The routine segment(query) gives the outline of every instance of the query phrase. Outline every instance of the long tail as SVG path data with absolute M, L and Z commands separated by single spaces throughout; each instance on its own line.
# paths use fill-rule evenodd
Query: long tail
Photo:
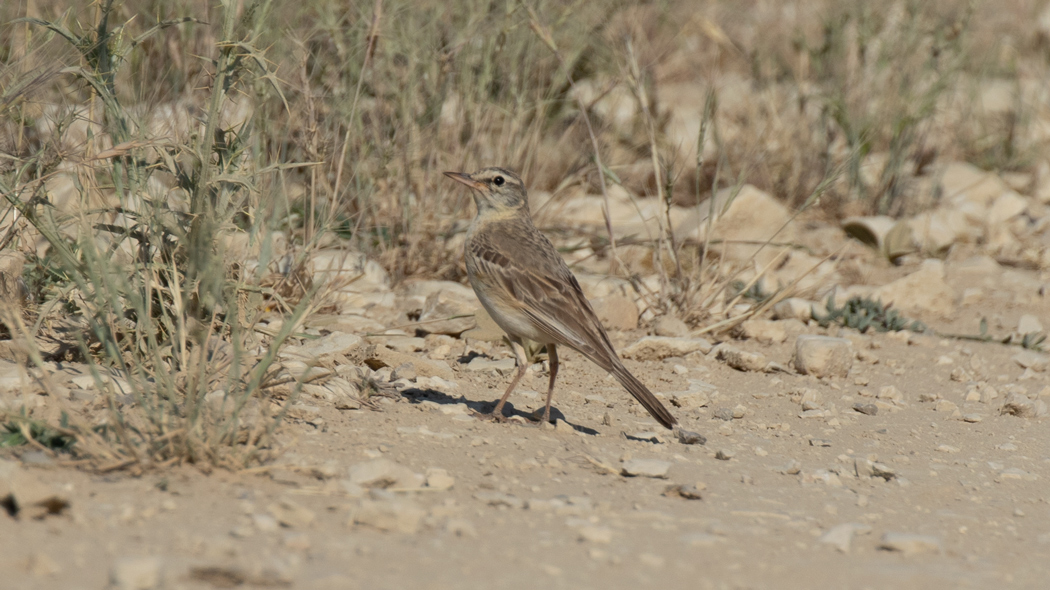
M 608 370 L 647 411 L 665 428 L 672 429 L 677 422 L 674 417 L 666 408 L 650 391 L 647 387 L 643 384 L 619 362 L 614 362 Z

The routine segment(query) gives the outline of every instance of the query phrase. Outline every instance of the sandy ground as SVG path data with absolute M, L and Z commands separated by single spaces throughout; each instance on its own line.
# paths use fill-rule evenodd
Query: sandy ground
M 785 343 L 730 342 L 788 366 L 797 333 L 845 335 L 858 353 L 848 377 L 820 379 L 791 373 L 739 372 L 708 356 L 626 363 L 654 391 L 670 395 L 702 380 L 711 400 L 704 408 L 672 408 L 685 427 L 708 437 L 705 445 L 682 445 L 652 421 L 616 383 L 574 352 L 566 351 L 553 415 L 561 422 L 542 428 L 520 418 L 501 424 L 477 420 L 468 411 L 490 409 L 510 378 L 495 372 L 456 372 L 457 388 L 439 392 L 408 389 L 374 410 L 337 410 L 320 402 L 310 422 L 291 420 L 281 436 L 287 451 L 274 466 L 245 473 L 178 468 L 134 478 L 118 473 L 102 476 L 64 468 L 32 467 L 31 474 L 65 492 L 72 504 L 60 514 L 40 519 L 0 517 L 0 587 L 28 589 L 291 587 L 296 588 L 951 588 L 1046 587 L 1050 550 L 1050 440 L 1045 419 L 1000 414 L 1007 393 L 1023 387 L 1034 398 L 1048 385 L 1047 373 L 1027 372 L 1011 359 L 1020 348 L 907 334 L 866 334 L 792 323 Z M 975 332 L 980 315 L 994 316 L 1007 326 L 1025 311 L 1046 317 L 1041 297 L 1002 293 L 960 310 L 955 321 L 930 322 L 942 330 Z M 352 467 L 387 459 L 423 477 L 381 482 L 387 489 L 365 490 L 349 481 Z M 536 364 L 506 413 L 520 417 L 540 407 L 547 376 Z M 629 477 L 617 472 L 633 458 L 669 462 L 666 478 Z M 613 333 L 618 348 L 644 336 L 644 332 Z M 854 404 L 877 404 L 875 416 L 853 411 Z M 503 347 L 493 347 L 493 357 L 507 356 Z

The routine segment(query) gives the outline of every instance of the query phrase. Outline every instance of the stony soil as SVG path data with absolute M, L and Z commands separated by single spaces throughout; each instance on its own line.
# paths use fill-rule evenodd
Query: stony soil
M 906 333 L 868 334 L 788 320 L 777 322 L 787 340 L 764 344 L 757 338 L 730 341 L 708 353 L 626 363 L 653 390 L 686 406 L 673 408 L 685 428 L 706 435 L 706 445 L 684 445 L 654 423 L 616 383 L 574 352 L 565 351 L 552 425 L 540 427 L 523 417 L 540 407 L 547 376 L 540 363 L 531 368 L 503 424 L 477 420 L 470 412 L 490 409 L 510 377 L 482 362 L 508 357 L 504 347 L 455 339 L 448 362 L 455 379 L 406 381 L 375 409 L 343 409 L 317 398 L 284 427 L 281 439 L 287 450 L 273 466 L 237 473 L 181 467 L 132 477 L 119 473 L 100 475 L 55 466 L 38 452 L 21 454 L 25 467 L 3 463 L 70 503 L 45 517 L 29 509 L 1 518 L 0 567 L 6 588 L 209 588 L 236 587 L 355 588 L 555 588 L 642 587 L 741 588 L 937 588 L 1045 587 L 1050 549 L 1050 442 L 1043 417 L 1050 390 L 1045 358 L 1012 346 Z M 990 317 L 992 329 L 1013 327 L 1023 313 L 1046 317 L 1038 272 L 989 268 L 988 273 L 947 273 L 954 292 L 1004 283 L 1004 273 L 1028 285 L 996 292 L 929 323 L 944 332 L 976 332 L 980 316 Z M 851 340 L 854 360 L 847 377 L 800 376 L 791 368 L 797 335 L 836 334 Z M 724 346 L 763 355 L 787 371 L 744 373 L 716 359 Z M 614 331 L 614 342 L 621 350 L 645 335 L 644 331 Z M 432 337 L 423 342 L 418 359 L 445 340 Z M 917 270 L 885 268 L 889 279 Z M 660 476 L 626 476 L 625 468 Z

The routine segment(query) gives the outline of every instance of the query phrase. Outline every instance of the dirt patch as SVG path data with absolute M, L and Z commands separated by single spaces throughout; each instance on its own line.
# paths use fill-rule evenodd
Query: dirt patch
M 673 409 L 685 427 L 707 436 L 706 446 L 682 445 L 654 423 L 612 379 L 574 353 L 566 352 L 554 412 L 557 424 L 542 429 L 525 418 L 541 406 L 546 374 L 535 364 L 510 402 L 508 425 L 479 421 L 470 412 L 490 409 L 508 379 L 496 370 L 468 372 L 455 361 L 453 387 L 402 387 L 398 397 L 382 399 L 379 410 L 339 410 L 319 402 L 317 416 L 287 424 L 280 440 L 288 449 L 277 464 L 253 471 L 204 473 L 189 467 L 131 478 L 43 466 L 20 467 L 38 484 L 63 494 L 70 506 L 54 515 L 8 517 L 0 544 L 0 566 L 13 588 L 104 587 L 112 578 L 119 587 L 490 588 L 662 586 L 784 588 L 843 587 L 1039 587 L 1047 566 L 1030 558 L 1050 542 L 1045 480 L 1050 476 L 1050 441 L 1044 435 L 1046 420 L 1001 412 L 1008 396 L 1022 394 L 1035 403 L 1049 399 L 1048 376 L 1012 361 L 1020 348 L 905 333 L 861 335 L 853 330 L 810 328 L 806 332 L 848 337 L 857 353 L 848 377 L 819 379 L 790 372 L 741 372 L 702 354 L 656 361 L 626 361 L 630 369 L 665 399 L 702 385 L 707 404 Z M 789 366 L 795 337 L 777 345 L 735 340 L 732 345 Z M 382 459 L 400 470 L 400 478 L 355 480 L 351 469 Z M 668 463 L 665 477 L 625 476 L 623 466 L 643 460 Z M 1047 312 L 1041 303 L 996 309 L 1005 316 Z M 637 340 L 642 333 L 615 333 L 618 347 Z

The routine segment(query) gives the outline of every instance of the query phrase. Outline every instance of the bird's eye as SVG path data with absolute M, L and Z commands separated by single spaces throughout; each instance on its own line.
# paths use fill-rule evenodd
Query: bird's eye
M 505 183 L 505 179 L 501 176 L 497 176 L 492 180 L 493 184 L 497 186 L 501 186 Z

